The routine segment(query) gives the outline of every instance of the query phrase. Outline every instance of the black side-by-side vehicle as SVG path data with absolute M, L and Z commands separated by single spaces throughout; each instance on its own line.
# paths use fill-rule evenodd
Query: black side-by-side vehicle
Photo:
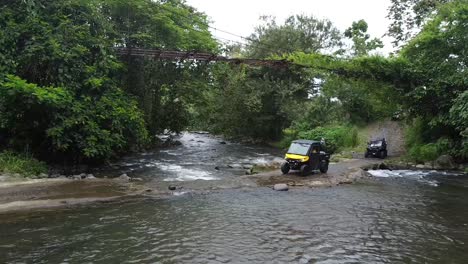
M 387 143 L 385 137 L 381 139 L 373 140 L 368 142 L 368 145 L 365 154 L 365 158 L 374 157 L 381 158 L 379 159 L 384 159 L 388 156 L 387 149 Z

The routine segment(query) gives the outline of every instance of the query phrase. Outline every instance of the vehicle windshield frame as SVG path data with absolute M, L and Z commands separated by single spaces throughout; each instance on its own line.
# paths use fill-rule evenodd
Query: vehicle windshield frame
M 312 145 L 312 144 L 307 143 L 303 143 L 293 142 L 290 146 L 287 153 L 290 154 L 307 156 Z
M 369 147 L 382 147 L 383 145 L 383 141 L 379 140 L 377 141 L 371 141 L 369 145 L 371 146 Z

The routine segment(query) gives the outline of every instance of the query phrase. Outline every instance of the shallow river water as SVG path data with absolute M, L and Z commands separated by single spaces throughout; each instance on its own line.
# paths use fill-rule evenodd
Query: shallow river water
M 466 176 L 447 173 L 427 172 L 396 171 L 387 173 L 373 172 L 377 178 L 363 183 L 332 188 L 304 189 L 293 189 L 288 192 L 275 192 L 267 188 L 228 190 L 203 194 L 187 194 L 164 199 L 146 198 L 135 198 L 123 202 L 43 212 L 27 213 L 0 216 L 0 263 L 364 263 L 400 262 L 407 263 L 467 263 L 468 256 L 468 180 Z M 168 169 L 163 166 L 145 167 L 143 162 L 126 166 L 134 168 L 133 172 L 152 177 L 154 171 Z M 200 175 L 200 171 L 210 171 L 215 159 L 204 165 L 180 165 L 185 169 L 199 169 L 194 175 Z M 184 177 L 173 169 L 171 176 L 154 176 L 163 180 L 167 177 Z M 210 177 L 222 177 L 228 173 L 213 171 Z M 241 163 L 239 159 L 231 162 Z

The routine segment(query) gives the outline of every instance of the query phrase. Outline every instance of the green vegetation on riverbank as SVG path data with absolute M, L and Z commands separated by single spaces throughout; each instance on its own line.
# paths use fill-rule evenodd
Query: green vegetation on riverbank
M 24 155 L 21 155 L 6 151 L 7 152 L 0 152 L 0 174 L 4 173 L 11 174 L 19 174 L 26 177 L 33 176 L 37 176 L 48 172 L 46 164 L 35 159 L 31 157 L 28 157 Z
M 96 163 L 150 146 L 156 134 L 166 131 L 179 132 L 189 127 L 206 130 L 235 138 L 251 138 L 264 141 L 281 140 L 284 147 L 294 138 L 325 139 L 332 152 L 359 148 L 363 141 L 358 131 L 370 123 L 395 118 L 408 124 L 408 157 L 419 162 L 432 160 L 443 154 L 449 154 L 462 163 L 468 159 L 468 138 L 467 29 L 468 5 L 465 0 L 435 1 L 412 0 L 408 7 L 395 0 L 390 11 L 405 9 L 420 19 L 416 29 L 414 23 L 410 32 L 403 32 L 408 21 L 395 15 L 390 33 L 400 42 L 410 33 L 419 32 L 399 48 L 399 52 L 389 57 L 372 55 L 382 44 L 380 40 L 369 36 L 367 23 L 362 20 L 354 22 L 344 33 L 337 29 L 331 21 L 303 15 L 289 17 L 283 24 L 266 17 L 250 37 L 247 45 L 229 45 L 219 42 L 210 34 L 208 17 L 180 0 L 159 1 L 81 0 L 53 1 L 33 0 L 29 1 L 10 1 L 0 5 L 0 148 L 30 153 L 42 160 L 53 163 Z M 118 56 L 115 47 L 195 51 L 258 59 L 285 59 L 292 63 L 287 67 L 251 66 L 242 64 L 210 63 L 190 60 L 164 61 L 141 57 Z

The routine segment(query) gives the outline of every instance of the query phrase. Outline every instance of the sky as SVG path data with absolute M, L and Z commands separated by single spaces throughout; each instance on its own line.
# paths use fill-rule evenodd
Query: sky
M 350 27 L 353 21 L 364 19 L 369 25 L 368 33 L 373 37 L 379 37 L 384 41 L 385 47 L 378 52 L 386 54 L 392 51 L 391 39 L 387 38 L 383 38 L 390 22 L 386 17 L 388 8 L 390 5 L 390 0 L 280 0 L 186 0 L 188 4 L 207 14 L 212 22 L 212 26 L 219 29 L 242 36 L 248 36 L 253 32 L 255 27 L 259 22 L 259 17 L 263 15 L 271 15 L 276 17 L 279 22 L 291 15 L 298 14 L 313 15 L 319 18 L 327 18 L 333 22 L 337 28 L 343 31 Z M 212 30 L 214 35 L 222 40 L 229 39 L 229 40 L 242 41 L 237 37 L 217 31 Z

